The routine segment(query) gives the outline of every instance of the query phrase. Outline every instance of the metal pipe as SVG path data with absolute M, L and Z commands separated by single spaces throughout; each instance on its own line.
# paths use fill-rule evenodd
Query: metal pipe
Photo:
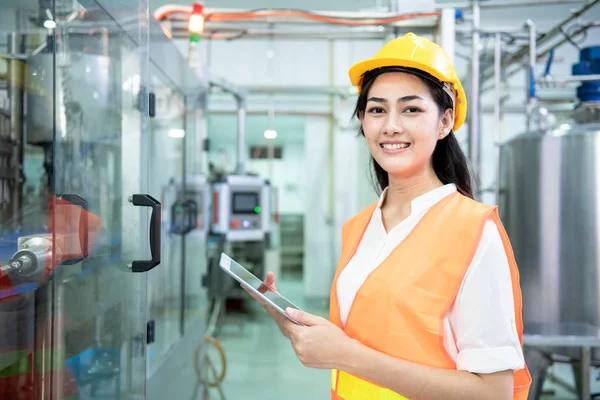
M 526 1 L 492 1 L 484 2 L 479 6 L 483 9 L 497 9 L 502 8 L 525 7 L 532 7 L 544 5 L 557 5 L 574 4 L 585 3 L 586 0 L 530 0 Z M 450 8 L 456 8 L 458 9 L 469 8 L 471 4 L 470 2 L 455 2 L 447 3 L 445 2 L 440 4 L 436 7 L 437 9 Z
M 328 100 L 330 118 L 329 116 L 328 137 L 328 204 L 327 219 L 330 224 L 334 225 L 334 216 L 335 176 L 334 172 L 335 144 L 335 101 L 334 96 L 330 94 Z M 328 41 L 328 54 L 329 58 L 328 67 L 328 77 L 329 85 L 333 86 L 335 81 L 335 59 L 334 42 L 331 40 Z
M 495 85 L 494 108 L 494 118 L 495 140 L 496 175 L 495 194 L 495 200 L 496 204 L 499 204 L 500 169 L 500 144 L 502 140 L 501 127 L 501 95 L 502 97 L 501 88 L 501 68 L 502 46 L 502 38 L 500 33 L 496 33 L 494 36 L 494 81 Z
M 344 11 L 312 10 L 309 13 L 321 16 L 333 18 L 353 20 L 375 20 L 388 18 L 398 16 L 400 12 L 378 11 Z M 182 5 L 168 4 L 159 7 L 151 13 L 158 20 L 160 20 L 168 15 L 172 13 L 180 13 L 182 14 L 191 13 L 192 6 L 188 5 Z M 239 13 L 249 13 L 253 11 L 251 9 L 235 8 L 205 8 L 203 13 L 208 14 Z M 407 22 L 403 20 L 398 23 L 404 23 Z M 437 7 L 437 9 L 441 9 L 443 7 Z
M 592 398 L 591 393 L 591 358 L 592 351 L 591 347 L 587 346 L 583 346 L 581 349 L 580 377 L 581 381 L 580 382 L 581 387 L 580 390 L 580 397 L 583 399 L 588 399 Z
M 456 11 L 452 8 L 444 8 L 441 13 L 441 20 L 439 26 L 439 39 L 441 47 L 446 51 L 454 63 L 455 57 L 456 27 L 455 20 Z
M 224 91 L 234 95 L 237 103 L 238 125 L 237 162 L 236 169 L 236 173 L 242 175 L 245 173 L 245 162 L 246 140 L 246 117 L 247 109 L 246 92 L 242 89 L 236 86 L 222 78 L 213 75 L 209 75 L 208 82 L 211 87 L 217 87 Z
M 339 11 L 317 10 L 312 12 L 319 15 L 336 18 L 361 20 L 368 19 L 381 19 L 391 17 L 397 15 L 400 11 L 397 6 L 397 1 L 391 1 L 391 11 Z M 482 8 L 489 9 L 551 5 L 574 4 L 584 3 L 586 0 L 526 0 L 522 1 L 501 1 L 485 2 L 481 4 Z M 156 9 L 153 13 L 155 19 L 169 12 L 190 13 L 192 8 L 191 6 L 171 4 L 166 4 Z M 435 5 L 435 10 L 440 11 L 446 8 L 464 9 L 471 8 L 472 2 L 453 2 L 451 3 L 443 3 Z M 250 12 L 250 9 L 236 8 L 206 8 L 205 13 L 241 13 Z
M 470 101 L 472 105 L 472 109 L 470 113 L 469 140 L 469 154 L 473 168 L 473 173 L 476 187 L 479 185 L 480 171 L 480 98 L 479 90 L 480 84 L 480 51 L 479 47 L 480 43 L 480 35 L 479 31 L 480 25 L 480 9 L 478 0 L 474 0 L 472 4 L 473 20 L 472 54 L 471 67 L 471 97 Z
M 592 81 L 596 81 L 600 80 L 600 74 L 594 74 L 592 75 L 570 76 L 561 77 L 557 78 L 550 76 L 550 79 L 540 79 L 536 82 L 547 84 L 558 84 L 574 82 Z
M 246 140 L 246 109 L 247 105 L 244 97 L 236 97 L 237 102 L 238 114 L 238 141 L 237 158 L 237 162 L 236 173 L 239 175 L 243 175 L 245 172 L 245 162 Z
M 537 75 L 536 71 L 537 53 L 537 32 L 535 23 L 531 20 L 527 20 L 526 24 L 529 30 L 529 68 L 527 76 L 526 74 L 527 84 L 527 94 L 526 92 L 527 103 L 526 124 L 528 132 L 533 130 L 532 121 L 532 117 L 533 111 L 537 103 L 536 94 L 536 79 Z
M 11 140 L 14 144 L 13 150 L 11 166 L 10 166 L 14 181 L 12 197 L 13 215 L 16 216 L 15 221 L 17 227 L 21 226 L 22 218 L 23 154 L 23 127 L 24 117 L 23 102 L 24 98 L 23 93 L 25 78 L 25 64 L 19 59 L 11 58 L 9 62 L 9 86 Z M 15 33 L 10 33 L 8 53 L 25 53 L 25 36 Z
M 254 39 L 261 38 L 268 39 L 273 38 L 280 39 L 292 39 L 319 40 L 336 39 L 341 40 L 345 39 L 360 40 L 383 40 L 386 36 L 385 30 L 374 29 L 370 30 L 322 29 L 315 30 L 293 29 L 282 29 L 244 28 L 239 25 L 235 25 L 235 28 L 222 29 L 214 28 L 208 29 L 204 32 L 203 37 L 213 40 L 230 40 L 254 38 Z M 169 32 L 172 38 L 183 39 L 189 37 L 189 32 L 185 26 L 176 26 Z M 427 28 L 421 28 L 415 27 L 410 29 L 416 34 L 422 34 L 432 32 Z
M 572 13 L 566 18 L 543 35 L 537 42 L 537 47 L 541 47 L 547 43 L 557 35 L 562 34 L 561 29 L 566 25 L 578 18 L 594 6 L 600 2 L 600 0 L 589 0 L 580 8 Z M 506 67 L 513 64 L 518 64 L 521 59 L 529 53 L 529 45 L 523 46 L 509 57 L 503 60 L 502 67 Z M 493 76 L 493 71 L 487 70 L 482 75 L 482 84 L 486 82 Z M 563 40 L 547 49 L 540 55 L 542 56 L 546 54 L 552 49 L 564 44 L 567 40 L 563 38 Z M 508 78 L 512 76 L 521 69 L 519 67 L 505 73 L 505 77 Z M 595 23 L 591 23 L 584 29 L 579 30 L 574 35 L 578 34 L 586 29 L 589 29 L 589 27 L 596 26 Z M 489 88 L 486 87 L 482 92 Z

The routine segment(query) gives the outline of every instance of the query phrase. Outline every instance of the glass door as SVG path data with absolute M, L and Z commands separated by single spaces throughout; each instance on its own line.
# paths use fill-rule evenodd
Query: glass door
M 153 178 L 149 184 L 149 192 L 158 195 L 162 204 L 161 227 L 161 266 L 148 273 L 148 317 L 155 330 L 154 340 L 148 347 L 149 376 L 153 376 L 159 367 L 165 360 L 170 350 L 181 339 L 182 329 L 183 266 L 182 253 L 183 238 L 186 223 L 184 207 L 181 197 L 184 161 L 185 115 L 184 97 L 166 75 L 151 62 L 150 67 L 150 88 L 154 101 L 154 109 L 150 121 L 150 149 L 153 162 L 150 166 L 150 174 Z
M 0 399 L 143 399 L 146 395 L 146 347 L 147 335 L 146 292 L 146 271 L 152 269 L 160 258 L 160 208 L 157 200 L 148 195 L 149 147 L 148 135 L 147 50 L 142 40 L 146 22 L 133 1 L 121 1 L 124 13 L 131 16 L 126 29 L 105 12 L 107 8 L 86 0 L 81 3 L 42 1 L 29 9 L 17 2 L 8 12 L 14 13 L 15 20 L 7 54 L 2 61 L 8 73 L 0 75 L 1 120 L 0 125 L 0 200 Z

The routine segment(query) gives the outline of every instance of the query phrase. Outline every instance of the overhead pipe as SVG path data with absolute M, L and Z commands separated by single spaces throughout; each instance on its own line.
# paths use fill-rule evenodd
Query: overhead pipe
M 559 47 L 568 42 L 568 38 L 564 37 L 550 47 L 546 48 L 542 51 L 537 54 L 537 58 L 544 57 L 550 54 L 554 50 Z M 581 26 L 573 32 L 570 36 L 573 37 L 577 36 L 583 33 L 589 29 L 600 26 L 600 21 L 594 21 Z M 546 76 L 542 79 L 538 78 L 536 82 L 546 84 L 553 81 L 559 83 L 564 83 L 573 81 L 577 80 L 576 77 L 565 77 L 566 81 L 555 80 L 550 76 Z M 515 68 L 511 70 L 505 70 L 504 75 L 505 79 L 511 77 L 515 74 L 521 69 L 519 68 Z M 482 94 L 491 88 L 488 86 L 482 86 Z M 589 80 L 597 80 L 593 78 Z
M 500 200 L 500 152 L 500 146 L 502 139 L 502 125 L 501 104 L 502 100 L 501 79 L 501 65 L 502 43 L 502 38 L 500 33 L 495 33 L 494 38 L 494 85 L 495 89 L 494 98 L 494 126 L 495 132 L 494 136 L 495 140 L 495 151 L 496 179 L 494 195 L 496 204 L 499 204 Z
M 253 20 L 276 16 L 280 16 L 310 19 L 320 22 L 325 23 L 345 25 L 386 25 L 419 18 L 437 17 L 441 16 L 439 12 L 420 12 L 408 14 L 401 14 L 385 12 L 363 12 L 359 11 L 353 12 L 320 11 L 284 10 L 265 10 L 257 11 L 241 9 L 227 9 L 205 8 L 205 13 L 207 20 L 211 20 L 211 15 L 218 20 L 225 18 L 228 20 Z M 176 13 L 190 14 L 192 10 L 192 6 L 188 6 L 172 4 L 168 4 L 158 8 L 153 12 L 153 16 L 159 21 L 171 14 Z M 273 20 L 268 20 L 269 25 L 273 23 Z
M 576 4 L 585 3 L 587 0 L 526 0 L 524 1 L 488 1 L 480 4 L 480 9 L 496 9 L 503 8 L 526 7 L 532 7 L 546 5 L 553 5 Z M 445 2 L 437 6 L 437 9 L 450 8 L 463 9 L 467 9 L 471 6 L 472 2 L 457 2 L 447 3 Z
M 543 46 L 559 34 L 562 34 L 562 28 L 574 21 L 600 2 L 600 0 L 589 0 L 580 8 L 571 13 L 570 15 L 543 35 L 542 37 L 537 40 L 537 46 L 538 48 Z M 510 65 L 519 63 L 530 51 L 530 45 L 524 45 L 509 57 L 508 57 L 502 61 L 502 67 L 504 68 Z M 488 70 L 483 72 L 481 83 L 483 84 L 493 77 L 493 71 Z M 563 44 L 568 40 L 564 39 L 562 41 L 547 49 L 541 54 L 542 56 L 548 53 L 552 49 Z M 520 70 L 520 67 L 514 69 L 511 71 L 506 71 L 506 79 L 512 76 Z M 594 23 L 588 25 L 586 29 L 597 25 Z M 540 55 L 536 53 L 536 57 Z
M 470 112 L 468 148 L 473 170 L 475 185 L 478 186 L 480 182 L 480 149 L 481 151 L 480 141 L 480 51 L 479 47 L 480 41 L 480 15 L 479 0 L 474 0 L 472 4 L 473 20 L 473 33 L 472 46 L 471 69 L 471 96 L 470 101 L 474 110 Z
M 238 137 L 237 160 L 236 173 L 239 175 L 243 175 L 245 172 L 245 162 L 246 140 L 246 118 L 247 106 L 245 97 L 236 96 L 237 103 L 238 117 Z
M 532 118 L 534 110 L 537 104 L 536 85 L 536 78 L 537 74 L 536 70 L 537 54 L 537 32 L 535 23 L 531 20 L 527 20 L 526 24 L 529 30 L 529 65 L 527 77 L 527 97 L 526 120 L 527 130 L 530 131 L 533 129 Z
M 247 95 L 244 90 L 221 78 L 211 75 L 208 80 L 211 87 L 217 87 L 222 90 L 231 94 L 235 97 L 237 105 L 238 125 L 237 157 L 236 170 L 236 174 L 242 175 L 245 174 L 245 162 L 246 140 L 246 125 L 247 103 Z
M 484 9 L 491 9 L 521 7 L 528 7 L 546 5 L 556 5 L 585 3 L 585 0 L 525 0 L 521 1 L 502 1 L 484 2 L 479 6 Z M 384 11 L 333 11 L 323 10 L 312 12 L 327 17 L 345 19 L 354 19 L 358 20 L 365 19 L 383 19 L 397 14 Z M 166 4 L 156 9 L 153 13 L 156 19 L 170 13 L 191 13 L 192 6 L 173 4 Z M 440 11 L 446 8 L 463 9 L 470 9 L 472 2 L 453 2 L 451 3 L 443 3 L 435 5 L 435 10 Z M 252 11 L 250 9 L 232 8 L 206 8 L 206 13 L 247 13 Z
M 214 23 L 205 29 L 203 36 L 212 39 L 234 39 L 243 37 L 246 38 L 271 38 L 275 37 L 279 38 L 300 39 L 312 38 L 321 40 L 329 38 L 332 39 L 379 39 L 384 37 L 386 32 L 385 28 L 381 26 L 347 27 L 311 27 L 303 26 L 275 28 L 274 29 L 261 27 L 257 27 L 247 23 L 241 24 Z M 190 35 L 184 18 L 176 21 L 170 20 L 169 35 L 178 38 L 186 38 Z M 416 28 L 410 28 L 414 33 L 429 32 L 429 28 Z

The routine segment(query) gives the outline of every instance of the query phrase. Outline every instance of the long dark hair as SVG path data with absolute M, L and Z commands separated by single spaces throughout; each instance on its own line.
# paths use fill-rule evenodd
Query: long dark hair
M 443 184 L 454 183 L 460 193 L 468 197 L 473 198 L 471 179 L 467 159 L 452 131 L 442 139 L 438 140 L 432 156 L 433 168 L 437 176 Z M 441 113 L 453 108 L 453 101 L 442 87 L 442 83 L 432 76 L 422 71 L 403 67 L 385 67 L 366 72 L 363 78 L 360 93 L 357 101 L 353 116 L 357 117 L 363 115 L 366 109 L 368 93 L 373 83 L 378 76 L 387 72 L 407 72 L 418 76 L 428 88 Z M 371 157 L 374 176 L 381 191 L 389 185 L 388 173 Z M 364 136 L 364 132 L 361 125 L 359 133 Z

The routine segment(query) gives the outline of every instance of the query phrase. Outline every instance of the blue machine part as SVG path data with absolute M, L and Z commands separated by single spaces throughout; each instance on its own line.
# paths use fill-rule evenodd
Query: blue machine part
M 580 61 L 572 66 L 572 75 L 596 75 L 600 74 L 600 46 L 593 46 L 584 48 L 580 52 Z M 577 89 L 577 97 L 582 102 L 600 102 L 600 80 L 595 80 L 593 81 L 584 81 Z

